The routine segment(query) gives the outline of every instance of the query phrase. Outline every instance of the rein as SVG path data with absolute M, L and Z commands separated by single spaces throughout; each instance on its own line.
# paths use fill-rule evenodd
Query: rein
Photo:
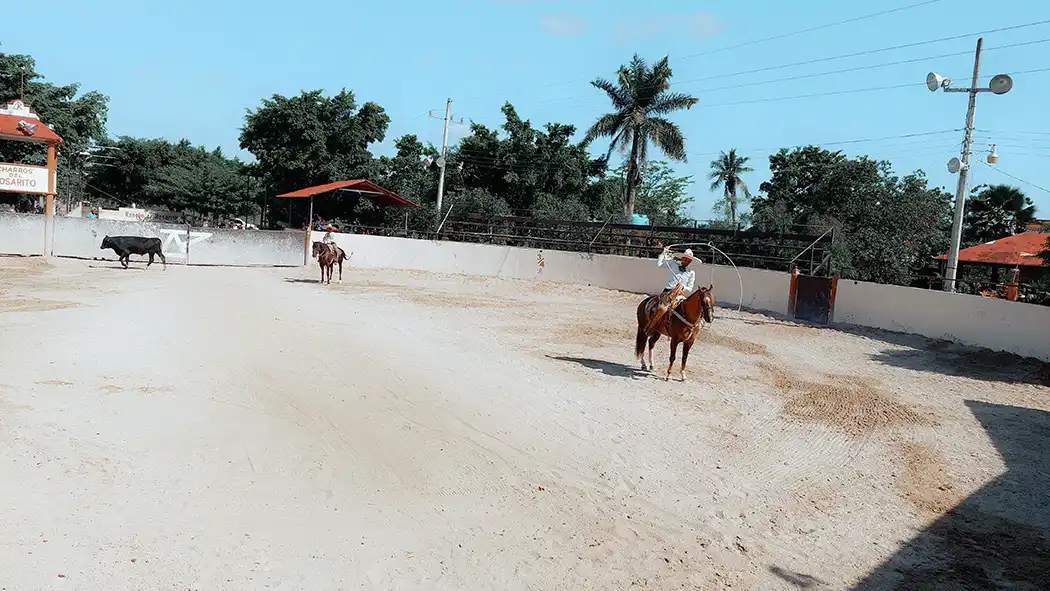
M 688 327 L 689 331 L 687 338 L 691 338 L 696 330 L 700 330 L 705 322 L 703 314 L 704 302 L 703 298 L 701 296 L 701 304 L 700 316 L 695 323 L 688 321 L 678 310 L 679 306 L 672 307 L 670 313 Z M 700 289 L 690 296 L 701 293 Z

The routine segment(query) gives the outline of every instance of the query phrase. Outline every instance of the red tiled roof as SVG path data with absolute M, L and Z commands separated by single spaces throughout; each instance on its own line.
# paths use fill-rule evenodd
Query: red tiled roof
M 983 244 L 960 250 L 959 261 L 965 263 L 996 264 L 1006 266 L 1043 266 L 1043 260 L 1038 253 L 1047 248 L 1047 241 L 1050 237 L 1050 233 L 1025 232 Z M 944 261 L 948 255 L 940 255 L 934 258 Z
M 10 101 L 0 108 L 0 137 L 4 139 L 31 142 L 60 144 L 65 141 L 45 124 L 36 113 L 32 111 L 30 107 L 19 100 Z
M 381 187 L 366 179 L 339 181 L 298 190 L 275 196 L 279 198 L 306 198 L 333 191 L 345 191 L 358 193 L 362 196 L 381 204 L 402 207 L 411 207 L 418 208 L 420 205 L 398 194 Z

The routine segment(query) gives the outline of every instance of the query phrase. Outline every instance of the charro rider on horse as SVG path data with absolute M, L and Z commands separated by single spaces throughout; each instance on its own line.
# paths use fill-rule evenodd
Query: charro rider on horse
M 646 330 L 647 335 L 651 335 L 656 332 L 668 310 L 681 301 L 693 291 L 695 282 L 695 272 L 688 267 L 694 259 L 692 249 L 686 249 L 680 256 L 671 254 L 669 247 L 662 251 L 657 260 L 657 265 L 666 267 L 669 272 L 667 284 L 661 293 L 659 303 Z M 674 303 L 669 300 L 672 290 L 677 292 Z M 680 289 L 676 290 L 677 285 Z

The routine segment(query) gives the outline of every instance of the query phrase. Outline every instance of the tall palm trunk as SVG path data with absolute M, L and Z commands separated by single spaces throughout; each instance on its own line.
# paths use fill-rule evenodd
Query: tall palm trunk
M 737 223 L 737 199 L 736 190 L 734 186 L 730 194 L 730 206 L 731 222 L 735 230 Z
M 623 205 L 624 215 L 628 224 L 632 221 L 637 190 L 641 180 L 641 174 L 638 161 L 641 144 L 639 134 L 636 133 L 633 140 L 631 153 L 628 166 L 628 171 L 626 189 Z

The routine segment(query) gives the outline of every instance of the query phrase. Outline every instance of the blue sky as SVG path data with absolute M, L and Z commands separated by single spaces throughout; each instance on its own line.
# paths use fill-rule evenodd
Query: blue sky
M 410 132 L 439 145 L 442 123 L 426 116 L 428 109 L 440 113 L 448 96 L 454 99 L 453 115 L 493 126 L 501 122 L 500 106 L 507 99 L 537 127 L 549 121 L 574 124 L 582 131 L 609 106 L 601 93 L 587 83 L 596 76 L 609 77 L 636 52 L 652 61 L 669 54 L 674 71 L 673 88 L 699 96 L 700 106 L 675 116 L 686 134 L 689 161 L 677 169 L 696 176 L 694 215 L 705 220 L 715 199 L 703 178 L 716 152 L 734 147 L 751 158 L 756 171 L 746 179 L 755 190 L 768 175 L 766 155 L 780 147 L 812 143 L 891 160 L 899 173 L 924 168 L 934 184 L 954 190 L 956 180 L 944 163 L 959 151 L 966 110 L 966 94 L 930 93 L 922 83 L 930 69 L 950 77 L 961 87 L 969 81 L 976 36 L 794 67 L 784 65 L 1048 20 L 1045 0 L 940 0 L 892 14 L 723 51 L 728 47 L 924 1 L 904 0 L 873 4 L 813 0 L 736 3 L 658 0 L 449 0 L 445 2 L 382 2 L 198 0 L 159 3 L 124 0 L 48 0 L 37 22 L 48 23 L 49 37 L 33 37 L 38 27 L 8 27 L 1 39 L 4 52 L 31 54 L 48 80 L 100 90 L 110 97 L 110 135 L 180 138 L 235 153 L 244 112 L 274 93 L 294 94 L 303 89 L 353 89 L 361 101 L 374 100 L 385 107 L 393 120 L 386 141 L 373 150 L 385 154 L 396 137 Z M 1005 176 L 1011 175 L 1050 190 L 1050 71 L 1022 73 L 1049 68 L 1050 42 L 1003 48 L 1008 45 L 1050 40 L 1050 23 L 984 35 L 983 76 L 1016 72 L 1014 89 L 1007 96 L 979 95 L 976 122 L 976 156 L 970 183 L 1006 182 L 1022 187 L 1034 200 L 1042 217 L 1050 217 L 1050 193 Z M 781 79 L 930 57 L 916 62 L 792 80 Z M 989 143 L 996 143 L 1001 160 L 994 169 L 982 164 Z M 852 92 L 911 83 L 909 87 Z M 452 140 L 467 130 L 453 127 Z

